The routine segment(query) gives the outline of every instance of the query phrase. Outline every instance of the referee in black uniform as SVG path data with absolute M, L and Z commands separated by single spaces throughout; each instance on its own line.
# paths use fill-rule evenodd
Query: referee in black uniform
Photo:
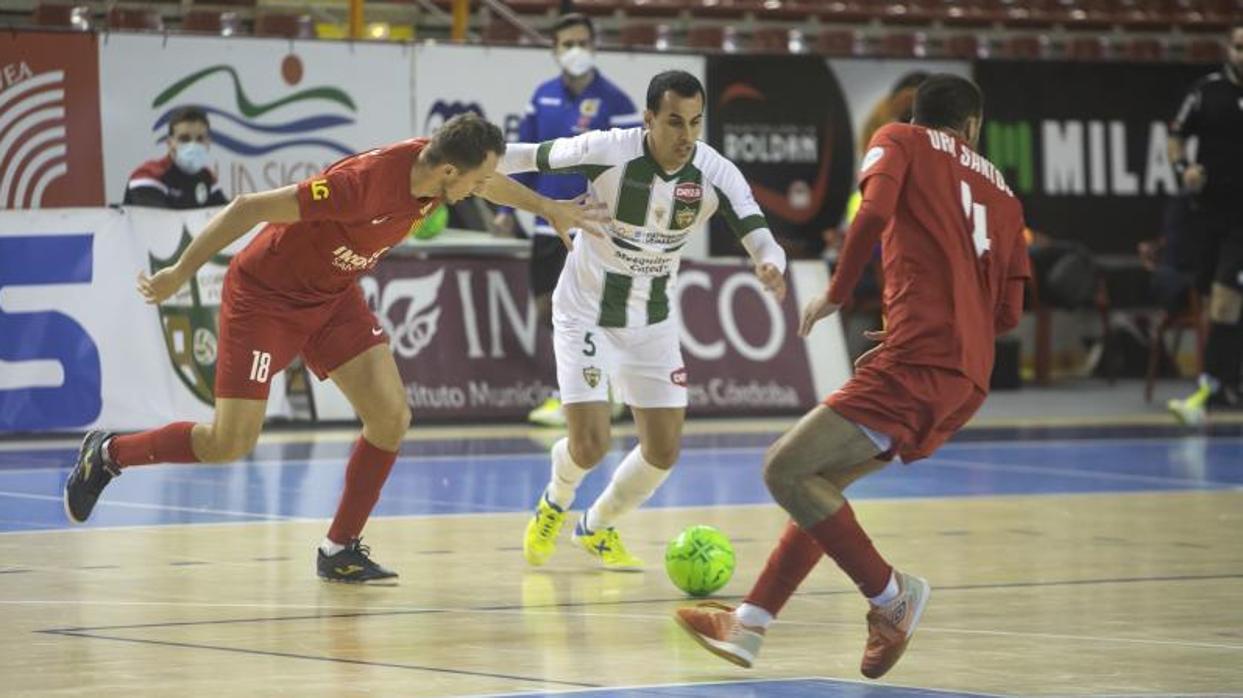
M 1192 200 L 1191 231 L 1202 251 L 1197 272 L 1199 290 L 1209 292 L 1210 327 L 1198 389 L 1186 399 L 1169 401 L 1169 409 L 1186 424 L 1202 423 L 1206 409 L 1239 407 L 1240 364 L 1243 359 L 1243 166 L 1243 22 L 1235 22 L 1228 36 L 1228 58 L 1223 68 L 1200 79 L 1191 87 L 1172 124 L 1168 150 L 1172 162 Z M 1192 137 L 1198 138 L 1197 157 L 1193 163 L 1187 158 L 1186 141 Z

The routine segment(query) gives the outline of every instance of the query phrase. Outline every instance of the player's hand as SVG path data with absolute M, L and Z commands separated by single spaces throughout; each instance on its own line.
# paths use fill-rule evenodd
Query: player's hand
M 799 336 L 804 338 L 808 336 L 813 326 L 820 320 L 830 316 L 839 309 L 840 305 L 830 302 L 826 293 L 819 295 L 807 304 L 803 312 L 799 328 Z
M 148 277 L 145 272 L 139 272 L 137 282 L 137 289 L 148 304 L 158 304 L 172 295 L 188 280 L 173 267 L 165 267 L 152 276 Z
M 1203 189 L 1207 179 L 1207 175 L 1203 166 L 1197 163 L 1187 167 L 1183 174 L 1183 183 L 1187 190 L 1193 193 L 1197 193 Z
M 772 263 L 762 263 L 757 266 L 755 271 L 756 275 L 764 285 L 774 296 L 778 302 L 783 301 L 786 294 L 787 288 L 783 273 Z
M 541 213 L 554 229 L 568 250 L 574 249 L 570 233 L 571 229 L 578 229 L 597 237 L 603 237 L 602 224 L 609 221 L 608 206 L 602 202 L 591 200 L 586 193 L 571 200 L 555 200 L 549 202 Z
M 865 352 L 856 359 L 854 365 L 856 369 L 862 368 L 866 364 L 875 359 L 884 346 L 883 342 L 885 341 L 887 334 L 884 330 L 868 330 L 863 333 L 866 338 L 879 344 Z
M 516 229 L 516 220 L 514 214 L 508 211 L 498 211 L 493 219 L 493 228 L 496 234 L 503 237 L 514 237 Z

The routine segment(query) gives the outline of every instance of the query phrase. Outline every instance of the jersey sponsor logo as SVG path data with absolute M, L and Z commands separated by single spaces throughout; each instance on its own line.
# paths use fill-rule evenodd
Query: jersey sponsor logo
M 676 186 L 674 192 L 674 196 L 677 201 L 689 203 L 696 202 L 702 198 L 703 190 L 701 185 L 696 182 L 683 182 Z
M 682 387 L 686 387 L 688 384 L 688 373 L 684 366 L 673 371 L 670 376 L 670 379 L 673 384 Z
M 601 100 L 598 98 L 590 98 L 582 101 L 580 105 L 580 114 L 586 117 L 594 117 L 600 112 Z
M 585 381 L 589 387 L 594 388 L 598 386 L 602 378 L 602 370 L 596 367 L 587 367 L 582 369 L 582 373 Z
M 441 310 L 437 303 L 445 271 L 441 269 L 427 276 L 389 280 L 382 288 L 375 277 L 365 276 L 360 279 L 359 283 L 369 307 L 373 310 L 381 327 L 371 331 L 378 336 L 377 329 L 388 332 L 393 350 L 398 357 L 408 359 L 415 357 L 432 342 L 437 333 Z
M 218 324 L 225 275 L 231 256 L 216 255 L 200 268 L 191 280 L 157 307 L 166 349 L 175 374 L 185 387 L 202 403 L 210 406 L 214 404 L 214 388 L 218 354 Z M 150 255 L 150 273 L 154 274 L 176 262 L 193 239 L 187 227 L 183 226 L 178 247 L 168 258 L 162 259 Z
M 860 169 L 861 173 L 865 172 L 881 160 L 884 154 L 884 147 L 877 146 L 870 149 L 866 154 L 862 162 Z
M 386 246 L 376 251 L 369 256 L 363 256 L 344 246 L 340 246 L 333 251 L 332 265 L 343 271 L 352 273 L 372 268 L 380 257 L 390 248 Z
M 330 195 L 330 189 L 326 179 L 317 179 L 310 182 L 310 190 L 313 202 L 327 199 Z

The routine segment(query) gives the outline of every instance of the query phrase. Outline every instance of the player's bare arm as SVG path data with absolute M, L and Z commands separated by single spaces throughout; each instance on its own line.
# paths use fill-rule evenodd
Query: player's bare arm
M 296 184 L 259 193 L 240 195 L 213 217 L 187 248 L 176 263 L 149 277 L 143 272 L 138 274 L 137 289 L 148 303 L 158 304 L 176 292 L 205 262 L 260 223 L 289 223 L 298 221 L 300 217 Z
M 603 203 L 591 201 L 584 195 L 568 201 L 558 201 L 542 196 L 505 175 L 498 173 L 489 178 L 480 194 L 492 203 L 527 210 L 548 220 L 568 249 L 573 249 L 570 229 L 581 229 L 592 235 L 601 236 L 599 225 L 608 220 L 607 208 Z

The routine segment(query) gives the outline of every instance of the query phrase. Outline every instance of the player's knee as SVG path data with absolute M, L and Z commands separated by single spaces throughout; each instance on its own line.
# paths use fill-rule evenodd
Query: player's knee
M 672 468 L 677 461 L 680 455 L 680 449 L 678 443 L 666 445 L 642 445 L 642 453 L 644 461 L 652 466 L 662 470 L 668 470 Z
M 791 483 L 791 477 L 784 466 L 785 462 L 780 441 L 767 448 L 763 463 L 763 479 L 770 493 L 781 502 L 781 496 L 789 487 Z
M 1239 323 L 1241 315 L 1243 315 L 1243 291 L 1218 283 L 1213 283 L 1210 296 L 1209 313 L 1211 321 L 1215 323 L 1231 325 Z
M 399 443 L 408 429 L 412 419 L 412 412 L 404 400 L 389 400 L 383 405 L 371 411 L 363 420 L 365 428 L 389 443 L 376 445 L 389 445 L 393 442 Z
M 599 463 L 609 451 L 609 438 L 607 433 L 589 430 L 571 436 L 569 445 L 570 455 L 574 462 L 583 467 L 591 467 Z
M 205 453 L 195 453 L 202 461 L 215 463 L 230 462 L 238 460 L 244 457 L 253 450 L 257 442 L 259 434 L 258 430 L 235 429 L 231 430 L 213 430 L 212 437 L 206 444 Z

